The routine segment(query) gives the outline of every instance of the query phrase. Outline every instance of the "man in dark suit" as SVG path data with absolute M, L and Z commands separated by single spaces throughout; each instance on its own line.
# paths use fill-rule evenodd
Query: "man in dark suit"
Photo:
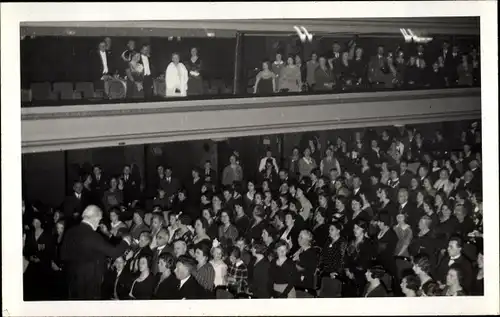
M 166 196 L 170 198 L 177 194 L 181 186 L 181 185 L 178 179 L 173 177 L 172 174 L 172 168 L 170 167 L 166 167 L 165 172 L 165 182 L 163 182 L 162 187 L 164 190 L 166 194 Z
M 463 240 L 458 236 L 452 236 L 449 241 L 446 255 L 441 258 L 436 268 L 434 277 L 440 284 L 446 285 L 446 278 L 449 269 L 453 267 L 457 267 L 461 271 L 463 278 L 463 283 L 462 287 L 466 292 L 470 291 L 474 277 L 471 262 L 464 256 L 462 252 L 463 244 Z
M 141 183 L 140 179 L 132 174 L 130 165 L 124 165 L 123 172 L 122 176 L 124 185 L 123 191 L 124 197 L 124 204 L 127 205 L 130 203 L 132 203 L 140 198 L 140 183 Z
M 98 165 L 95 165 L 93 168 L 92 181 L 91 186 L 91 190 L 98 201 L 101 202 L 104 193 L 108 188 L 108 183 L 102 172 L 102 168 Z
M 159 278 L 159 282 L 155 290 L 153 298 L 158 299 L 176 299 L 177 291 L 179 287 L 179 281 L 176 277 L 174 273 L 176 262 L 175 258 L 172 254 L 168 253 L 162 253 L 159 257 L 158 262 Z
M 169 234 L 166 228 L 161 228 L 157 234 L 156 237 L 156 242 L 157 246 L 153 251 L 152 261 L 151 268 L 151 272 L 155 275 L 159 272 L 158 265 L 158 261 L 161 255 L 165 253 L 169 253 L 172 254 L 173 252 L 172 248 L 167 244 L 169 240 Z
M 382 156 L 381 149 L 378 144 L 378 140 L 374 139 L 370 141 L 371 147 L 367 152 L 365 156 L 371 166 L 378 167 L 376 168 L 380 167 L 382 160 Z
M 332 46 L 332 63 L 333 67 L 332 71 L 335 78 L 337 80 L 340 78 L 341 72 L 340 73 L 341 68 L 340 66 L 342 61 L 342 57 L 341 46 L 338 42 L 334 42 Z
M 368 69 L 368 80 L 372 85 L 376 85 L 383 84 L 386 77 L 384 70 L 386 67 L 386 60 L 384 56 L 384 46 L 378 46 L 377 51 L 377 55 L 370 58 Z
M 216 172 L 215 171 L 212 167 L 211 161 L 207 160 L 204 164 L 203 174 L 202 179 L 203 177 L 204 182 L 208 183 L 217 184 Z
M 149 98 L 153 96 L 153 74 L 154 70 L 153 65 L 151 60 L 150 49 L 149 44 L 144 44 L 141 48 L 141 64 L 143 65 L 144 69 L 143 85 L 144 93 L 145 98 Z
M 83 190 L 83 185 L 80 181 L 76 181 L 73 186 L 73 193 L 65 198 L 63 205 L 63 212 L 68 223 L 65 225 L 70 226 L 79 222 L 81 216 L 84 210 L 88 204 L 88 200 L 85 196 Z
M 69 299 L 76 300 L 101 300 L 101 286 L 106 268 L 106 257 L 116 258 L 124 253 L 131 243 L 131 237 L 126 235 L 117 246 L 113 246 L 109 243 L 96 231 L 102 218 L 102 212 L 98 206 L 90 205 L 83 211 L 81 223 L 68 231 L 65 235 L 61 249 L 61 258 L 64 262 L 68 270 Z
M 414 177 L 413 173 L 409 170 L 408 169 L 408 163 L 406 160 L 402 160 L 400 163 L 400 173 L 399 177 L 400 181 L 400 186 L 405 188 L 409 188 L 411 183 L 411 179 Z
M 461 61 L 461 56 L 460 51 L 458 45 L 453 45 L 451 52 L 447 49 L 445 55 L 443 46 L 443 56 L 446 56 L 444 62 L 445 76 L 449 85 L 452 86 L 456 85 L 458 78 L 458 73 L 457 68 Z
M 413 232 L 419 232 L 418 224 L 423 215 L 424 215 L 422 211 L 417 208 L 412 202 L 409 202 L 409 194 L 407 188 L 400 188 L 398 192 L 398 202 L 399 204 L 398 209 L 398 213 L 402 213 L 407 215 L 407 222 L 411 227 Z
M 101 41 L 98 45 L 98 49 L 92 52 L 90 56 L 90 75 L 91 79 L 94 83 L 96 88 L 99 89 L 104 90 L 104 80 L 112 76 L 115 72 L 115 70 L 112 56 L 106 49 L 106 45 L 105 41 Z
M 201 202 L 201 189 L 204 183 L 200 176 L 200 172 L 198 168 L 194 167 L 192 170 L 192 178 L 190 182 L 191 183 L 186 184 L 186 187 L 188 195 L 188 199 L 191 205 L 194 206 L 199 207 Z
M 103 287 L 102 294 L 103 299 L 111 299 L 124 300 L 129 298 L 128 294 L 129 294 L 133 281 L 132 277 L 130 273 L 125 264 L 125 259 L 121 256 L 115 260 L 113 269 L 107 272 L 103 282 Z
M 202 288 L 191 274 L 196 268 L 197 264 L 196 260 L 190 257 L 185 255 L 181 255 L 178 259 L 176 265 L 175 274 L 179 282 L 179 287 L 176 295 L 176 299 L 201 299 L 205 298 L 205 292 L 203 288 Z
M 476 180 L 472 171 L 468 170 L 464 173 L 463 179 L 460 179 L 456 187 L 456 191 L 469 191 L 473 193 L 477 192 L 480 190 L 481 186 L 481 182 Z
M 362 181 L 359 175 L 354 175 L 352 179 L 352 187 L 353 185 L 352 192 L 352 197 L 361 197 L 362 194 L 364 194 L 364 192 L 362 188 Z

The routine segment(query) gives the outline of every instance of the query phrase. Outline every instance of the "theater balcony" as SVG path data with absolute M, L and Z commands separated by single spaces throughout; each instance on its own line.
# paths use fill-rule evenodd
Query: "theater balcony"
M 403 91 L 388 91 L 327 95 L 289 96 L 219 99 L 196 101 L 183 100 L 148 103 L 111 104 L 104 106 L 87 105 L 29 108 L 22 108 L 22 148 L 24 153 L 142 144 L 201 139 L 218 139 L 231 137 L 322 130 L 436 122 L 464 120 L 480 118 L 481 110 L 481 99 L 480 88 L 456 88 L 450 89 Z
M 451 121 L 479 118 L 481 112 L 479 48 L 479 18 L 451 17 L 445 18 L 384 19 L 253 20 L 237 21 L 155 21 L 29 22 L 21 24 L 22 150 L 26 153 L 206 139 L 222 139 L 231 137 L 376 126 Z M 172 97 L 167 90 L 168 66 L 176 52 L 182 63 L 189 64 L 193 48 L 199 49 L 202 66 L 189 66 L 189 76 L 200 76 L 198 85 L 187 84 L 187 97 Z M 287 63 L 290 56 L 300 66 L 299 71 L 294 70 L 296 87 L 281 89 L 281 70 L 264 61 L 274 61 L 280 54 Z M 145 82 L 137 86 L 130 70 L 132 62 L 141 64 L 145 47 L 151 51 L 151 83 L 146 94 Z M 442 54 L 445 41 L 449 43 L 449 54 L 457 48 L 463 55 L 457 54 L 454 64 L 443 63 L 442 72 L 457 73 L 457 77 L 447 76 L 446 81 L 432 72 Z M 318 76 L 313 68 L 311 81 L 306 65 L 315 55 L 330 64 L 330 80 Z M 255 84 L 266 65 L 270 65 L 276 86 Z M 385 49 L 377 67 L 369 67 L 383 45 Z M 348 56 L 334 62 L 334 51 Z M 135 49 L 129 49 L 130 40 L 137 42 Z M 194 86 L 200 88 L 193 95 L 189 88 Z M 108 62 L 102 55 L 104 46 Z M 325 82 L 320 86 L 317 82 L 318 78 Z M 131 61 L 132 55 L 141 62 Z

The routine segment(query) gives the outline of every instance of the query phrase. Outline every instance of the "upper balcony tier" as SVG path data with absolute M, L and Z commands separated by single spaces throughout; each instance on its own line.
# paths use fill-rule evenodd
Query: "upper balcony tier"
M 185 99 L 190 100 L 236 98 L 278 95 L 324 94 L 389 90 L 407 90 L 479 86 L 480 77 L 479 34 L 479 18 L 443 18 L 387 19 L 356 19 L 205 21 L 156 21 L 28 22 L 21 24 L 21 96 L 23 107 L 49 107 L 58 106 L 148 102 Z

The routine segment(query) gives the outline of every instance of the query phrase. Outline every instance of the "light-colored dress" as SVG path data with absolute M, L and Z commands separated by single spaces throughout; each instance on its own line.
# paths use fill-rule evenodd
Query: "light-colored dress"
M 394 253 L 395 256 L 401 256 L 408 257 L 409 255 L 407 246 L 408 247 L 411 242 L 413 235 L 411 227 L 409 225 L 399 226 L 401 225 L 397 225 L 393 227 L 395 232 L 398 237 L 398 240 Z M 406 245 L 406 250 L 401 253 L 401 252 Z
M 181 63 L 175 64 L 172 61 L 168 66 L 166 70 L 165 78 L 166 90 L 166 97 L 182 97 L 187 96 L 188 82 L 189 77 L 188 76 L 188 72 L 185 66 Z
M 213 267 L 215 271 L 215 275 L 214 284 L 215 287 L 219 286 L 223 286 L 227 285 L 227 279 L 226 281 L 227 273 L 227 265 L 223 262 L 217 263 L 213 261 L 210 261 L 210 263 Z
M 288 89 L 289 92 L 300 92 L 301 83 L 301 79 L 300 68 L 295 66 L 285 66 L 280 70 L 279 83 L 279 89 Z

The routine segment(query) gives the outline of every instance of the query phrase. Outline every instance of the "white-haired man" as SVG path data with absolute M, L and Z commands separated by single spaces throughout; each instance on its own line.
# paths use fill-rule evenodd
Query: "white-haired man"
M 102 212 L 100 208 L 94 205 L 90 205 L 83 211 L 81 223 L 71 229 L 67 232 L 63 241 L 61 252 L 61 257 L 67 267 L 69 290 L 69 298 L 73 300 L 101 300 L 101 286 L 106 267 L 106 257 L 114 259 L 123 254 L 130 245 L 131 241 L 130 236 L 125 236 L 121 242 L 115 247 L 108 242 L 96 231 L 102 218 Z

